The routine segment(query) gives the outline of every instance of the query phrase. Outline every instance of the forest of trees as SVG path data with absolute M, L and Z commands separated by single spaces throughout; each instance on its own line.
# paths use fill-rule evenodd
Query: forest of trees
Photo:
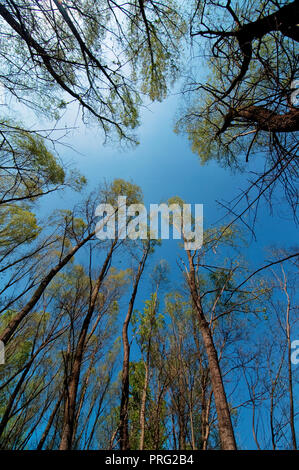
M 262 207 L 275 212 L 277 196 L 284 202 L 289 218 L 298 223 L 298 161 L 299 101 L 295 90 L 298 82 L 299 1 L 161 0 L 4 0 L 0 2 L 0 76 L 2 100 L 0 104 L 0 343 L 5 359 L 0 366 L 0 449 L 19 450 L 163 450 L 244 449 L 244 435 L 252 437 L 248 447 L 260 450 L 298 449 L 299 331 L 298 324 L 299 248 L 290 243 L 268 248 L 268 257 L 253 268 L 244 248 L 249 237 L 255 237 L 256 219 Z M 223 219 L 217 226 L 205 226 L 202 248 L 188 251 L 179 240 L 176 266 L 172 266 L 163 251 L 164 240 L 115 238 L 102 240 L 96 236 L 96 207 L 103 202 L 116 207 L 119 196 L 127 196 L 127 204 L 144 203 L 143 189 L 121 177 L 99 181 L 98 188 L 91 188 L 84 175 L 66 163 L 57 136 L 60 120 L 68 108 L 79 114 L 84 125 L 99 128 L 105 143 L 125 149 L 137 146 L 142 107 L 165 100 L 173 86 L 180 92 L 179 105 L 174 132 L 184 135 L 203 166 L 212 160 L 229 171 L 245 174 L 251 164 L 247 188 L 222 207 Z M 80 203 L 44 214 L 51 195 L 68 191 L 80 196 Z M 34 128 L 28 120 L 16 119 L 15 108 L 40 116 L 50 124 L 47 129 Z M 166 203 L 184 204 L 175 191 Z

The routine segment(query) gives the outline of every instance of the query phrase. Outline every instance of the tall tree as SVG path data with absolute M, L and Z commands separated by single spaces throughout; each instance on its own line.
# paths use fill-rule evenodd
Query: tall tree
M 125 138 L 131 142 L 137 141 L 131 130 L 138 125 L 138 108 L 140 104 L 140 88 L 135 74 L 141 72 L 144 78 L 142 91 L 148 93 L 152 99 L 159 99 L 164 96 L 168 86 L 168 78 L 177 75 L 177 59 L 168 53 L 168 47 L 178 51 L 176 44 L 183 32 L 177 8 L 169 3 L 134 1 L 127 5 L 109 0 L 102 2 L 92 2 L 86 0 L 62 2 L 58 0 L 51 0 L 46 4 L 37 0 L 16 2 L 12 0 L 8 0 L 0 5 L 1 28 L 2 36 L 6 38 L 7 47 L 2 47 L 1 59 L 3 72 L 1 78 L 3 86 L 25 104 L 54 117 L 72 101 L 77 102 L 82 108 L 84 120 L 86 114 L 94 119 L 102 128 L 106 136 L 112 133 L 121 139 Z M 26 97 L 30 94 L 30 102 Z
M 239 202 L 244 201 L 250 210 L 257 198 L 264 195 L 269 197 L 277 184 L 281 184 L 294 213 L 296 213 L 298 197 L 296 182 L 298 175 L 298 148 L 299 112 L 294 95 L 295 80 L 298 72 L 298 55 L 296 51 L 299 39 L 298 26 L 298 1 L 285 2 L 259 1 L 250 0 L 241 3 L 230 0 L 226 1 L 215 1 L 194 2 L 190 14 L 190 31 L 196 54 L 195 72 L 186 85 L 190 97 L 186 109 L 177 125 L 177 130 L 186 132 L 192 145 L 193 150 L 198 153 L 202 163 L 215 158 L 222 164 L 247 169 L 249 160 L 266 159 L 263 170 L 259 170 L 245 193 L 241 194 Z M 201 74 L 202 66 L 209 68 L 207 73 Z

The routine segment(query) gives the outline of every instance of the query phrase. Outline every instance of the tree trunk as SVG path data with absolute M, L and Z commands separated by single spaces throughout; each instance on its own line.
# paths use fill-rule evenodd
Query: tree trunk
M 62 435 L 59 450 L 71 450 L 74 435 L 76 412 L 77 393 L 83 356 L 86 345 L 86 338 L 91 319 L 95 308 L 98 293 L 108 269 L 117 239 L 115 239 L 107 256 L 103 265 L 99 276 L 92 291 L 90 302 L 87 314 L 83 322 L 80 333 L 75 353 L 74 361 L 70 375 L 70 379 L 67 384 L 64 414 Z
M 9 340 L 21 322 L 28 314 L 32 310 L 39 300 L 44 292 L 46 288 L 59 271 L 64 267 L 81 247 L 85 244 L 94 236 L 95 232 L 93 232 L 84 239 L 74 247 L 70 251 L 65 257 L 61 259 L 57 265 L 49 271 L 49 272 L 43 279 L 33 294 L 31 298 L 28 302 L 15 316 L 0 335 L 0 341 L 3 341 L 5 345 Z
M 214 345 L 212 336 L 208 324 L 205 319 L 200 322 L 200 328 L 208 359 L 211 379 L 217 414 L 221 446 L 223 450 L 236 450 L 236 444 L 228 405 L 220 368 L 216 349 Z
M 129 394 L 129 372 L 130 350 L 130 346 L 128 338 L 128 329 L 130 322 L 139 283 L 149 251 L 149 244 L 148 244 L 139 263 L 137 274 L 135 279 L 127 313 L 122 330 L 123 352 L 122 381 L 121 401 L 120 410 L 120 421 L 119 425 L 120 439 L 120 446 L 121 450 L 129 450 L 128 416 Z
M 60 406 L 63 396 L 63 394 L 62 393 L 57 401 L 55 406 L 51 414 L 46 427 L 38 444 L 36 450 L 41 450 L 45 442 L 56 415 Z
M 286 323 L 287 346 L 288 350 L 287 360 L 288 362 L 288 371 L 289 393 L 289 397 L 290 419 L 290 423 L 292 442 L 292 446 L 294 450 L 297 450 L 297 446 L 295 426 L 294 404 L 293 391 L 292 367 L 291 356 L 292 352 L 291 343 L 290 314 L 290 299 L 289 294 L 287 288 L 287 283 L 285 274 L 283 269 L 284 281 L 284 285 L 283 289 L 286 295 L 287 299 Z
M 145 367 L 145 375 L 144 384 L 142 392 L 141 404 L 140 411 L 140 443 L 139 450 L 143 450 L 144 448 L 145 427 L 145 410 L 146 406 L 147 390 L 149 379 L 149 363 L 148 365 L 149 360 L 148 360 L 144 363 Z
M 203 312 L 199 296 L 197 290 L 195 272 L 193 261 L 193 258 L 190 251 L 187 252 L 189 263 L 189 286 L 194 306 L 197 312 L 199 322 L 199 326 L 208 360 L 209 365 L 211 382 L 213 391 L 217 414 L 219 433 L 221 444 L 221 448 L 224 450 L 237 450 L 230 414 L 230 413 L 222 378 L 217 352 L 215 347 L 210 329 Z

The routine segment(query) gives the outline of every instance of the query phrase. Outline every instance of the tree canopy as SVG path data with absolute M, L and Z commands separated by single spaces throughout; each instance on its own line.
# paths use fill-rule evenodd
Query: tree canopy
M 5 0 L 0 3 L 0 82 L 2 89 L 0 108 L 0 392 L 0 450 L 175 450 L 298 449 L 298 313 L 298 247 L 287 244 L 288 233 L 267 251 L 265 262 L 253 256 L 252 235 L 259 211 L 271 205 L 277 193 L 296 221 L 298 202 L 298 140 L 299 122 L 298 77 L 299 1 L 163 0 L 44 0 Z M 143 182 L 155 181 L 151 194 L 164 207 L 168 205 L 168 233 L 182 228 L 182 240 L 169 242 L 141 228 L 140 208 L 149 197 L 141 183 L 123 175 L 113 160 L 109 179 L 104 164 L 94 169 L 102 177 L 96 189 L 67 159 L 66 152 L 72 145 L 72 122 L 63 123 L 64 116 L 80 115 L 80 126 L 92 125 L 99 129 L 105 143 L 136 146 L 142 111 L 155 101 L 162 102 L 172 93 L 176 96 L 177 113 L 172 128 L 190 142 L 202 165 L 214 164 L 215 175 L 207 182 L 216 199 L 222 186 L 216 175 L 219 166 L 249 178 L 249 183 L 221 210 L 221 222 L 205 222 L 201 248 L 186 242 L 188 231 L 197 227 L 198 218 L 191 213 L 187 232 L 176 212 L 186 206 L 181 194 L 199 195 L 204 176 L 198 173 L 198 188 L 191 188 L 180 174 L 181 187 L 168 194 L 167 180 L 172 178 L 172 168 L 168 168 L 160 189 L 145 164 Z M 117 229 L 112 238 L 108 230 L 109 218 L 129 232 L 133 227 L 134 237 L 124 238 Z M 131 208 L 126 215 L 117 203 L 125 200 Z M 32 123 L 32 110 L 39 125 Z M 128 176 L 133 163 L 128 159 Z M 146 212 L 146 221 L 150 227 L 150 215 Z

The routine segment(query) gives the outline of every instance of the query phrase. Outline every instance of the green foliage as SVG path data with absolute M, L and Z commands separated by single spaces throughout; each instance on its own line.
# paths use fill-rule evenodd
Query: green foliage
M 126 202 L 127 206 L 134 204 L 142 203 L 143 199 L 142 189 L 137 185 L 125 180 L 120 178 L 115 178 L 111 184 L 106 184 L 106 187 L 102 191 L 103 201 L 111 205 L 116 208 L 118 203 L 117 197 L 122 196 L 126 196 L 127 200 Z
M 20 130 L 13 142 L 18 150 L 18 152 L 26 162 L 30 161 L 32 167 L 32 171 L 35 172 L 51 184 L 63 184 L 65 177 L 65 173 L 61 166 L 57 162 L 53 154 L 48 151 L 43 140 L 39 137 L 28 133 L 20 129 Z
M 133 450 L 139 450 L 140 428 L 140 405 L 142 393 L 144 385 L 145 375 L 145 369 L 143 361 L 132 361 L 130 364 L 130 388 L 129 411 L 130 448 Z M 144 449 L 155 449 L 155 437 L 157 434 L 156 424 L 153 418 L 155 412 L 156 404 L 152 396 L 150 388 L 148 386 L 147 393 L 146 408 L 145 413 L 148 418 L 145 427 Z M 159 420 L 159 430 L 160 442 L 159 448 L 163 448 L 163 444 L 166 438 L 166 429 L 164 423 L 166 409 L 163 402 L 160 413 Z
M 142 312 L 135 309 L 132 319 L 133 330 L 137 337 L 137 341 L 140 346 L 142 353 L 147 352 L 148 348 L 153 347 L 156 336 L 159 330 L 163 328 L 164 322 L 164 316 L 158 313 L 159 306 L 157 300 L 157 293 L 152 293 L 150 299 L 151 300 L 146 300 L 144 308 Z M 149 344 L 151 341 L 151 347 Z
M 133 63 L 133 79 L 140 74 L 142 78 L 141 92 L 149 96 L 152 101 L 156 100 L 160 101 L 166 97 L 169 86 L 177 78 L 180 68 L 182 55 L 179 46 L 187 30 L 187 25 L 182 13 L 180 6 L 177 2 L 170 0 L 164 4 L 153 2 L 139 2 L 144 10 L 134 15 L 134 20 L 130 24 L 128 37 L 129 45 L 129 56 Z
M 1 173 L 0 187 L 2 191 L 7 191 L 15 197 L 22 198 L 34 198 L 44 191 L 48 190 L 52 187 L 60 186 L 65 183 L 65 172 L 58 160 L 48 149 L 43 138 L 35 133 L 24 130 L 21 125 L 9 120 L 1 120 L 0 127 L 2 134 L 6 136 L 5 140 L 2 145 L 2 151 L 4 156 L 0 167 Z
M 41 228 L 37 224 L 36 216 L 25 207 L 27 206 L 6 205 L 2 206 L 0 212 L 0 247 L 9 247 L 25 243 L 29 243 L 37 237 L 41 231 Z
M 281 147 L 287 152 L 295 142 L 294 131 L 283 132 L 281 137 L 278 131 L 276 135 L 281 145 L 273 146 L 273 139 L 257 115 L 248 117 L 242 112 L 252 107 L 262 108 L 271 112 L 283 115 L 289 111 L 290 84 L 296 75 L 298 67 L 297 57 L 295 53 L 296 41 L 287 36 L 287 24 L 276 30 L 274 25 L 260 37 L 256 26 L 257 37 L 249 37 L 248 32 L 252 23 L 281 10 L 286 5 L 266 1 L 232 2 L 224 5 L 209 1 L 194 4 L 190 24 L 191 31 L 194 35 L 195 61 L 191 62 L 190 73 L 185 85 L 186 95 L 185 108 L 175 127 L 175 131 L 187 134 L 193 152 L 198 154 L 202 165 L 213 159 L 222 165 L 240 169 L 244 168 L 249 158 L 262 154 L 268 164 L 279 158 Z

